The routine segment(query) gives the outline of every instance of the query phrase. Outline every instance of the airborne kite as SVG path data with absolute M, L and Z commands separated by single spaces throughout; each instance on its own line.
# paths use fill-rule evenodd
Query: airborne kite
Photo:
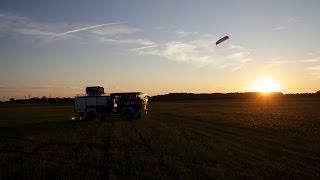
M 229 39 L 229 36 L 226 36 L 222 38 L 217 41 L 216 44 L 217 45 L 223 42 L 228 39 Z

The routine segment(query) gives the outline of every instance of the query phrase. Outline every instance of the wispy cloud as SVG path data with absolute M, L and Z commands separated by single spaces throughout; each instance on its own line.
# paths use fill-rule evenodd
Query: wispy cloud
M 137 33 L 143 32 L 144 30 L 140 28 L 134 27 L 129 26 L 125 24 L 117 24 L 119 25 L 108 26 L 101 28 L 91 30 L 91 33 L 96 36 L 97 40 L 100 42 L 108 44 L 119 44 L 117 45 L 124 44 L 128 44 L 138 46 L 147 46 L 154 45 L 154 42 L 150 40 L 143 38 L 137 36 Z
M 252 59 L 251 56 L 250 58 L 251 52 L 247 50 L 243 50 L 235 52 L 234 53 L 230 55 L 225 57 L 225 59 L 223 63 L 221 63 L 220 67 L 223 68 L 228 68 L 233 71 L 238 70 L 244 67 L 246 63 L 247 63 L 253 60 Z
M 49 89 L 66 89 L 75 90 L 79 90 L 83 89 L 83 87 L 77 86 L 62 86 L 46 85 L 42 85 L 40 86 L 29 86 L 21 87 L 19 88 L 30 89 L 36 90 Z
M 234 48 L 228 50 L 230 55 L 224 55 L 218 52 L 215 48 L 216 48 L 215 41 L 211 41 L 206 39 L 198 39 L 200 40 L 186 41 L 170 41 L 164 44 L 157 44 L 150 46 L 141 47 L 141 48 L 132 49 L 132 51 L 139 55 L 149 55 L 162 57 L 166 59 L 182 63 L 190 64 L 195 64 L 201 67 L 211 64 L 215 65 L 219 68 L 228 68 L 232 70 L 236 70 L 241 68 L 248 62 L 252 60 L 250 57 L 250 51 L 243 47 L 239 46 L 233 46 Z
M 312 72 L 313 79 L 318 80 L 320 79 L 320 72 L 314 72 L 313 74 Z
M 72 30 L 64 31 L 66 32 L 56 34 L 56 36 L 63 36 L 73 33 L 79 32 L 86 31 L 99 28 L 103 28 L 102 27 L 114 25 L 120 24 L 123 22 L 116 22 L 114 23 L 110 23 L 95 25 L 88 26 L 80 28 L 77 28 Z
M 205 66 L 210 64 L 214 64 L 219 68 L 223 68 L 238 69 L 244 66 L 247 62 L 251 61 L 251 55 L 250 50 L 238 45 L 230 45 L 222 50 L 216 50 L 215 41 L 216 37 L 210 34 L 180 30 L 175 30 L 164 32 L 167 33 L 172 33 L 173 37 L 165 42 L 157 42 L 143 36 L 144 29 L 130 26 L 128 24 L 121 22 L 115 22 L 99 24 L 76 24 L 76 25 L 69 23 L 48 23 L 38 22 L 28 18 L 19 16 L 12 14 L 0 14 L 0 21 L 4 22 L 0 25 L 0 31 L 7 31 L 10 33 L 14 32 L 20 35 L 25 36 L 43 39 L 46 41 L 50 42 L 54 40 L 74 38 L 80 39 L 84 42 L 96 42 L 108 44 L 130 46 L 129 52 L 140 55 L 156 56 L 181 63 L 194 64 L 198 66 Z
M 134 38 L 121 38 L 115 39 L 104 37 L 99 38 L 100 42 L 116 44 L 133 44 L 138 45 L 149 46 L 155 44 L 152 41 L 144 39 Z
M 101 39 L 101 37 L 105 38 L 107 37 L 110 39 L 123 39 L 122 35 L 132 34 L 143 31 L 142 29 L 128 26 L 123 23 L 125 22 L 115 22 L 99 24 L 83 24 L 61 23 L 50 23 L 38 22 L 32 19 L 8 13 L 0 13 L 0 21 L 2 22 L 0 26 L 0 31 L 6 31 L 9 33 L 16 33 L 20 35 L 37 38 L 41 38 L 47 40 L 56 40 L 60 38 L 73 37 L 83 38 L 82 34 L 75 34 L 81 32 L 85 32 L 88 34 L 92 34 L 91 38 L 95 38 L 97 41 Z M 144 43 L 142 43 L 137 41 L 139 45 Z
M 286 60 L 274 60 L 269 62 L 271 63 L 269 64 L 277 65 L 281 65 L 290 63 L 290 61 Z
M 271 29 L 274 31 L 279 31 L 284 30 L 288 27 L 282 26 L 278 26 Z
M 0 21 L 2 22 L 0 27 L 0 31 L 6 31 L 11 33 L 15 33 L 23 35 L 32 36 L 36 37 L 53 36 L 57 34 L 52 30 L 56 29 L 62 25 L 60 23 L 59 26 L 53 26 L 48 24 L 36 22 L 28 18 L 9 13 L 0 13 Z
M 292 61 L 290 61 L 286 58 L 282 57 L 272 57 L 274 58 L 269 58 L 265 60 L 266 66 L 268 67 L 281 66 L 286 65 L 290 63 L 292 63 Z
M 0 90 L 3 89 L 7 89 L 11 88 L 11 86 L 2 84 L 0 84 Z
M 304 59 L 298 60 L 299 62 L 304 63 L 311 63 L 320 62 L 320 58 L 312 58 L 308 59 Z
M 308 70 L 319 70 L 320 72 L 320 66 L 314 66 L 310 67 L 307 67 Z
M 272 28 L 271 30 L 274 31 L 282 31 L 290 28 L 291 27 L 293 26 L 291 25 L 298 23 L 300 20 L 301 22 L 302 17 L 291 17 L 287 18 L 287 20 L 284 20 L 282 24 L 279 25 Z
M 174 32 L 178 35 L 179 38 L 187 37 L 185 36 L 199 35 L 199 32 L 194 32 L 188 31 L 178 30 Z
M 236 61 L 239 62 L 246 63 L 244 62 L 252 61 L 250 60 L 252 59 L 247 56 L 250 55 L 250 52 L 244 51 L 240 52 L 237 52 L 229 56 L 227 56 L 227 59 L 231 59 Z
M 170 60 L 174 60 L 174 61 L 187 63 L 194 62 L 200 63 L 200 65 L 205 65 L 210 63 L 210 59 L 209 58 L 210 56 L 204 54 L 200 54 L 199 48 L 196 43 L 178 42 L 174 42 L 174 41 L 166 44 L 161 48 L 163 49 L 159 49 L 156 51 L 150 51 L 150 53 L 154 52 L 154 55 L 162 56 Z
M 320 66 L 319 64 L 315 64 L 315 65 L 307 67 L 306 70 L 309 71 L 310 74 L 312 75 L 313 79 L 319 80 L 320 78 Z
M 234 50 L 238 50 L 247 51 L 248 49 L 244 47 L 239 45 L 229 44 L 228 47 L 229 49 Z
M 152 44 L 154 45 L 149 45 L 136 48 L 130 49 L 129 50 L 129 51 L 134 52 L 142 52 L 140 51 L 144 50 L 151 48 L 155 48 L 153 47 L 158 46 L 156 45 Z
M 123 24 L 115 24 L 111 26 L 105 26 L 101 28 L 96 28 L 92 30 L 92 34 L 93 33 L 97 35 L 103 36 L 118 35 L 128 35 L 137 33 L 145 31 L 143 29 L 135 27 L 131 27 L 127 25 Z
M 152 46 L 152 47 L 136 49 L 136 52 L 140 55 L 150 55 L 163 57 L 169 60 L 185 63 L 196 63 L 201 66 L 205 65 L 210 64 L 210 55 L 206 53 L 201 53 L 199 49 L 199 44 L 194 43 L 190 42 L 183 42 L 174 41 L 166 43 L 164 45 Z
M 18 34 L 19 33 L 25 35 L 41 36 L 53 36 L 57 35 L 56 33 L 52 32 L 46 31 L 35 29 L 20 28 L 15 30 Z

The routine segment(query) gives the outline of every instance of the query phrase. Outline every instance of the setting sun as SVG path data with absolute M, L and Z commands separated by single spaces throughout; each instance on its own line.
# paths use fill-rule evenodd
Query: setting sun
M 257 81 L 257 82 L 252 85 L 250 89 L 254 91 L 263 92 L 278 92 L 282 91 L 282 89 L 280 85 L 276 80 L 271 77 L 264 77 L 258 80 Z

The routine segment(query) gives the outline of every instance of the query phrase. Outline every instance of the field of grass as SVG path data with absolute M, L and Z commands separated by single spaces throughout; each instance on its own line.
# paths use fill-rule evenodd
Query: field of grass
M 157 102 L 151 103 L 150 111 L 139 120 L 129 121 L 110 119 L 104 122 L 76 122 L 68 120 L 73 114 L 73 105 L 42 105 L 0 104 L 0 179 L 15 178 L 51 178 L 96 179 L 131 178 L 180 179 L 197 179 L 214 178 L 218 179 L 235 178 L 260 178 L 264 179 L 279 178 L 305 178 L 320 179 L 320 100 L 304 99 L 289 99 L 274 101 L 230 100 L 171 102 Z

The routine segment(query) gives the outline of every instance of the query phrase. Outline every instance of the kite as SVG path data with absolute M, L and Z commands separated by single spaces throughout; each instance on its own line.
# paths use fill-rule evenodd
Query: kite
M 223 42 L 228 39 L 229 39 L 229 36 L 224 36 L 224 37 L 220 39 L 216 42 L 216 46 L 217 45 Z

